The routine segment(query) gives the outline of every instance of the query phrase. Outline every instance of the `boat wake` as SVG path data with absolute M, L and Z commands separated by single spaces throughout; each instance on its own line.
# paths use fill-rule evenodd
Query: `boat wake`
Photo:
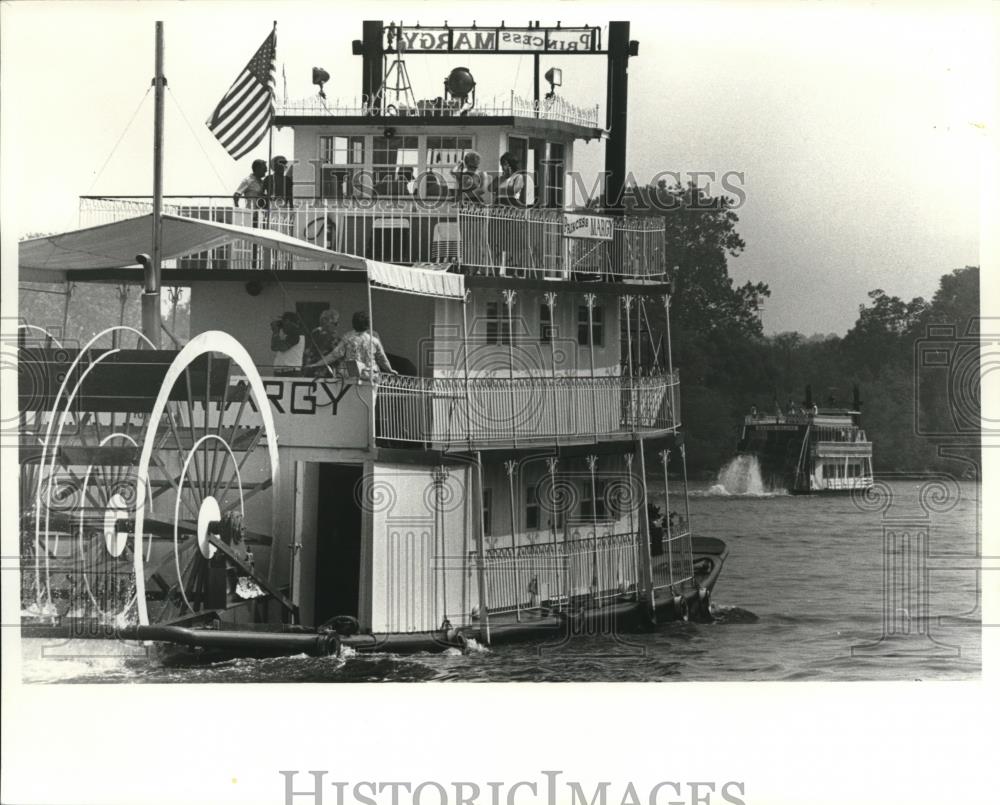
M 749 610 L 736 606 L 729 606 L 713 604 L 711 607 L 711 613 L 715 623 L 755 623 L 759 621 L 759 616 Z
M 732 459 L 720 470 L 716 482 L 706 490 L 691 492 L 692 496 L 709 497 L 765 498 L 786 495 L 787 491 L 782 488 L 773 488 L 764 482 L 757 457 L 749 454 L 741 454 Z

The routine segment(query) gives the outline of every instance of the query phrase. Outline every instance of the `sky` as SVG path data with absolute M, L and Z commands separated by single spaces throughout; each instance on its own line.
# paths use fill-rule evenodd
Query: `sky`
M 942 273 L 979 262 L 986 152 L 996 123 L 996 32 L 983 3 L 911 4 L 824 2 L 666 4 L 613 5 L 613 17 L 630 20 L 641 52 L 630 64 L 629 168 L 639 180 L 663 172 L 741 171 L 746 199 L 738 211 L 746 251 L 729 264 L 735 282 L 764 281 L 772 288 L 763 313 L 764 332 L 845 333 L 874 287 L 902 297 L 931 296 Z M 230 194 L 259 152 L 236 164 L 203 125 L 215 104 L 277 21 L 278 93 L 283 93 L 282 66 L 291 98 L 311 96 L 310 69 L 317 65 L 331 72 L 327 95 L 348 99 L 360 93 L 360 58 L 350 54 L 365 18 L 436 24 L 552 23 L 606 25 L 608 4 L 381 3 L 351 4 L 196 2 L 179 3 L 20 2 L 6 5 L 2 37 L 2 108 L 4 157 L 3 183 L 17 201 L 4 209 L 4 228 L 17 233 L 61 231 L 78 226 L 78 195 L 151 194 L 153 21 L 165 20 L 167 95 L 165 189 L 168 194 Z M 434 97 L 446 72 L 461 63 L 476 74 L 480 99 L 514 90 L 530 98 L 531 57 L 410 56 L 407 63 L 417 97 Z M 545 59 L 541 67 L 560 66 L 565 76 L 560 93 L 573 103 L 605 106 L 605 64 L 601 57 Z M 590 175 L 603 167 L 603 144 L 577 147 L 577 168 Z M 276 133 L 275 150 L 293 156 L 289 129 Z

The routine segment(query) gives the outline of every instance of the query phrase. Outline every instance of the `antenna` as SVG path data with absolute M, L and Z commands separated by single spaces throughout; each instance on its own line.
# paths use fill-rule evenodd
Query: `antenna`
M 395 54 L 392 62 L 385 67 L 381 86 L 372 105 L 376 108 L 381 108 L 384 115 L 393 115 L 417 109 L 417 105 L 407 68 L 402 56 L 406 48 L 405 42 L 400 36 L 400 28 L 393 22 L 386 29 L 386 39 L 388 51 Z

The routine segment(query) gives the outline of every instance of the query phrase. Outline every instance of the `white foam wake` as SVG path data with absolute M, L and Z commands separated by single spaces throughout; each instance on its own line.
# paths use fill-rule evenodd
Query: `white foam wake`
M 775 489 L 768 486 L 763 479 L 758 458 L 751 454 L 740 454 L 727 463 L 719 472 L 716 483 L 711 486 L 704 494 L 708 496 L 715 496 L 768 497 L 785 494 L 785 489 Z

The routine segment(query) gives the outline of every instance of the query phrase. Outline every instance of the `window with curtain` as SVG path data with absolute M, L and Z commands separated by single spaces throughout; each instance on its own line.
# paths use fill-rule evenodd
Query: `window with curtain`
M 372 168 L 375 191 L 377 196 L 397 197 L 411 195 L 413 191 L 413 186 L 419 167 L 418 137 L 414 135 L 388 137 L 382 136 L 373 137 L 372 148 Z
M 355 175 L 363 169 L 365 161 L 365 138 L 361 136 L 320 136 L 319 141 L 319 156 L 321 161 L 320 176 L 320 197 L 337 199 L 352 198 L 355 194 Z
M 425 156 L 426 172 L 424 194 L 430 197 L 448 196 L 458 187 L 453 172 L 454 168 L 461 163 L 466 152 L 474 149 L 473 136 L 454 136 L 428 135 L 426 139 Z

